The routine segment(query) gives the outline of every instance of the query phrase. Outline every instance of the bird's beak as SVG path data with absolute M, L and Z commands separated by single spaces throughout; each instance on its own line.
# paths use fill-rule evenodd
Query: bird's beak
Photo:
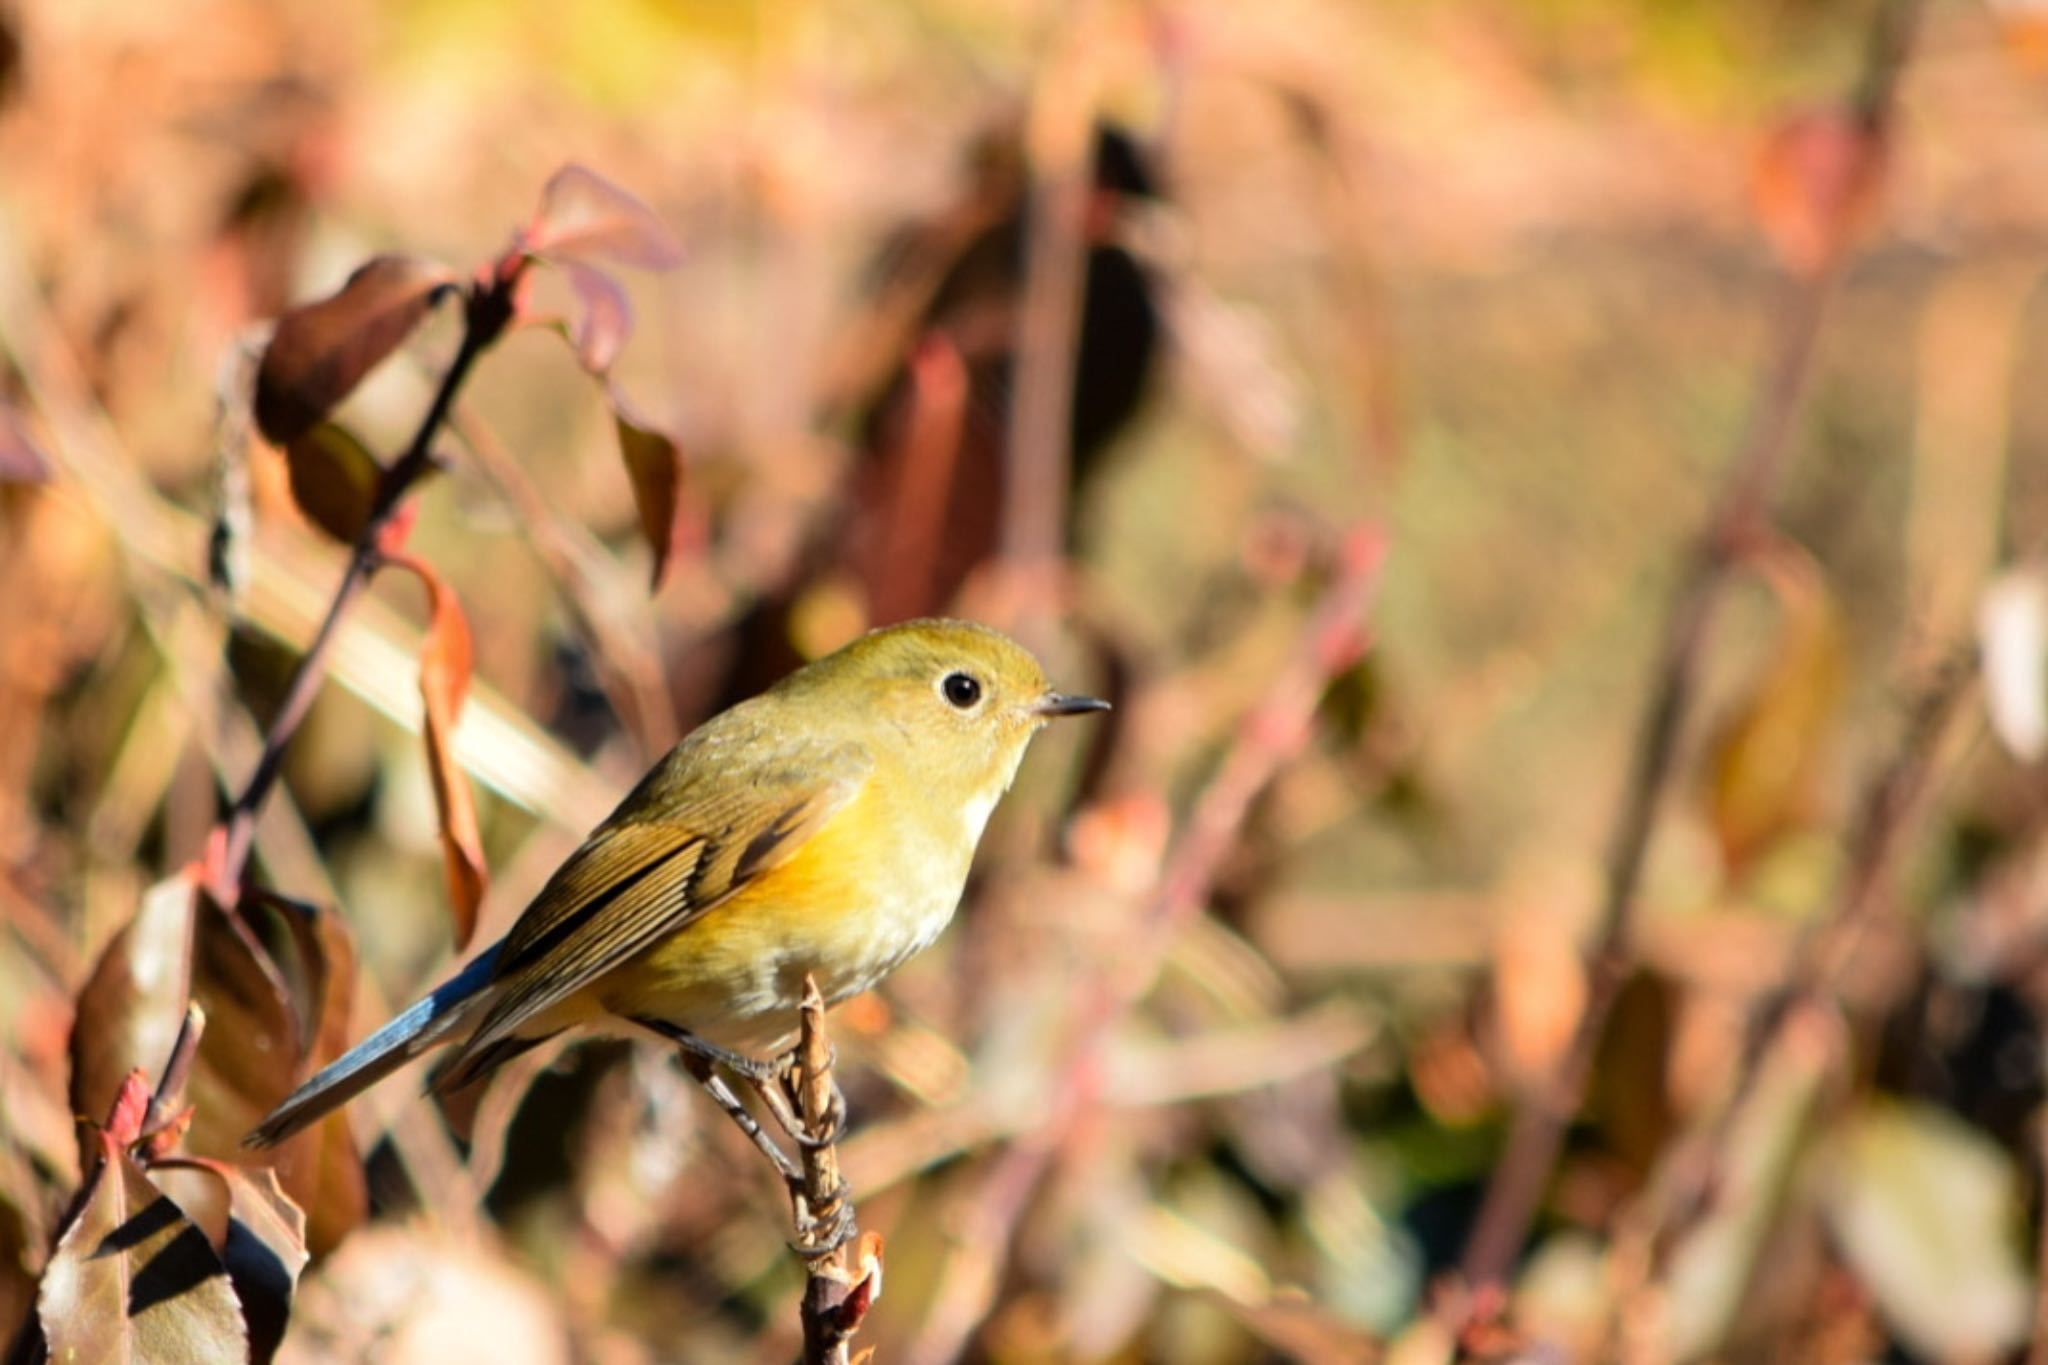
M 1034 714 L 1047 718 L 1077 715 L 1111 710 L 1111 703 L 1100 699 L 1049 692 L 1032 707 Z

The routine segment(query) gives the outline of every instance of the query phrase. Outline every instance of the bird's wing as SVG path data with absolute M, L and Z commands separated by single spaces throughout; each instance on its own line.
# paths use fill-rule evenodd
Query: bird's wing
M 503 941 L 497 964 L 494 1000 L 480 1024 L 437 1078 L 436 1085 L 460 1086 L 488 1067 L 474 1065 L 528 1021 L 587 986 L 615 966 L 686 926 L 789 858 L 862 788 L 873 762 L 862 748 L 850 744 L 804 743 L 770 737 L 764 745 L 689 745 L 644 780 L 643 787 L 558 870 Z M 719 761 L 730 750 L 753 755 L 735 764 Z

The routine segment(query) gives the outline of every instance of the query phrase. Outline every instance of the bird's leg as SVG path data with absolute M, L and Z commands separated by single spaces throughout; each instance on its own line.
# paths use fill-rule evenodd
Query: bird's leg
M 636 1018 L 635 1022 L 678 1046 L 684 1053 L 715 1065 L 752 1082 L 765 1082 L 780 1078 L 794 1063 L 793 1051 L 765 1061 L 712 1043 L 666 1021 L 649 1018 Z
M 786 1183 L 794 1189 L 802 1188 L 803 1173 L 798 1163 L 784 1152 L 717 1072 L 715 1062 L 690 1045 L 703 1043 L 691 1035 L 659 1021 L 642 1019 L 636 1021 L 663 1037 L 677 1043 L 681 1051 L 684 1067 L 705 1092 L 771 1162 Z M 778 1124 L 784 1123 L 783 1116 L 776 1114 Z

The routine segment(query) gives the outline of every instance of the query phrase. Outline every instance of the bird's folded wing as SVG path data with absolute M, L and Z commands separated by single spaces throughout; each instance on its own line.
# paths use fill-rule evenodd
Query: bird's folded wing
M 818 754 L 815 762 L 784 765 L 755 782 L 703 784 L 714 791 L 694 801 L 686 788 L 662 806 L 660 819 L 616 819 L 599 828 L 545 886 L 502 943 L 496 971 L 495 998 L 480 1024 L 442 1072 L 436 1084 L 460 1086 L 479 1073 L 469 1064 L 536 1016 L 584 988 L 615 966 L 681 929 L 794 855 L 825 822 L 851 800 L 865 781 L 871 760 L 857 750 L 838 748 Z

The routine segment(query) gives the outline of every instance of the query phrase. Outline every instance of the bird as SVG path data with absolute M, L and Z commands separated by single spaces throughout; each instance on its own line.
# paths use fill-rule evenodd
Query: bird
M 774 1066 L 749 1052 L 788 1036 L 807 975 L 830 1004 L 866 990 L 934 940 L 955 914 L 981 833 L 1036 733 L 1052 719 L 1109 709 L 1107 702 L 1052 690 L 1036 657 L 999 631 L 967 621 L 922 618 L 872 631 L 702 723 L 665 755 L 549 879 L 502 940 L 289 1095 L 244 1140 L 252 1148 L 276 1145 L 429 1050 L 453 1048 L 429 1088 L 457 1090 L 534 1045 L 574 1027 L 641 1026 L 679 1045 L 701 1081 L 715 1063 L 760 1080 Z

